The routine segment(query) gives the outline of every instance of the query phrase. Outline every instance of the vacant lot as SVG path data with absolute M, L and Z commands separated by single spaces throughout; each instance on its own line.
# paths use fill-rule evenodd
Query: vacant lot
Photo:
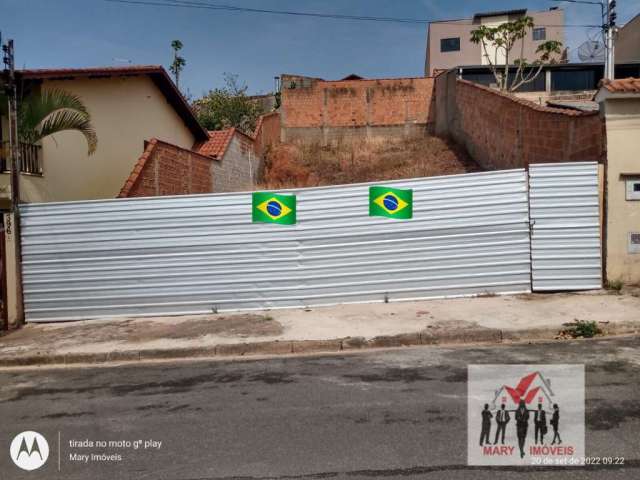
M 395 179 L 456 174 L 477 171 L 481 168 L 472 161 L 464 151 L 454 144 L 437 137 L 426 136 L 417 138 L 378 138 L 362 140 L 352 143 L 336 144 L 325 146 L 318 144 L 305 145 L 283 144 L 276 146 L 269 151 L 266 159 L 263 183 L 263 188 L 283 188 L 354 183 Z

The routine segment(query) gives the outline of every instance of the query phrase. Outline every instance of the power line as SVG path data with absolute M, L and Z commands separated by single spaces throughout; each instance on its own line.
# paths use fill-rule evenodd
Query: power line
M 447 24 L 446 21 L 433 21 L 426 19 L 348 15 L 282 10 L 262 9 L 237 6 L 196 1 L 176 0 L 103 0 L 110 3 L 116 3 L 132 5 L 149 6 L 158 6 L 179 8 L 232 11 L 232 12 L 297 16 L 330 19 L 383 22 L 413 24 L 425 24 L 434 23 Z M 539 25 L 539 26 L 552 27 L 567 27 L 584 28 L 599 27 L 599 25 L 547 25 Z M 467 23 L 456 21 L 453 25 L 475 25 L 471 22 Z
M 138 5 L 157 6 L 167 6 L 172 7 L 232 11 L 246 13 L 273 14 L 279 15 L 304 16 L 320 18 L 386 22 L 392 22 L 422 24 L 429 23 L 429 20 L 419 19 L 387 17 L 363 16 L 332 14 L 328 14 L 322 13 L 263 9 L 243 7 L 239 7 L 230 5 L 215 4 L 193 1 L 170 0 L 166 1 L 140 0 L 104 0 L 111 3 L 118 3 Z

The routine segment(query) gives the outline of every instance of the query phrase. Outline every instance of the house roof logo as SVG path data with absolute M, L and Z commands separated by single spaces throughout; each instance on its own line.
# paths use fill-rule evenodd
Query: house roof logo
M 495 391 L 495 396 L 492 403 L 494 407 L 502 403 L 509 397 L 512 401 L 514 405 L 518 405 L 520 400 L 524 400 L 527 405 L 538 403 L 543 403 L 543 398 L 550 406 L 553 402 L 554 393 L 551 387 L 551 381 L 543 376 L 541 372 L 536 371 L 521 378 L 515 387 L 504 385 Z
M 40 433 L 33 431 L 25 431 L 15 436 L 10 445 L 10 455 L 14 463 L 22 469 L 28 471 L 35 470 L 43 466 L 47 461 L 49 454 L 49 446 L 47 440 Z

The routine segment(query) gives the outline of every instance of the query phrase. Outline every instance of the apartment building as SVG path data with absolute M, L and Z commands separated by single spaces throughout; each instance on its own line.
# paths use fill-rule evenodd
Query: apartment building
M 549 40 L 556 40 L 564 43 L 564 11 L 555 7 L 545 11 L 533 11 L 522 9 L 481 13 L 476 14 L 471 18 L 431 22 L 428 27 L 425 66 L 425 76 L 432 76 L 436 71 L 445 70 L 459 66 L 478 65 L 486 65 L 490 62 L 479 44 L 475 44 L 470 41 L 471 31 L 482 25 L 495 26 L 512 21 L 524 16 L 529 16 L 533 18 L 535 26 L 524 39 L 524 57 L 531 61 L 536 58 L 536 49 L 543 42 Z M 504 64 L 504 55 L 494 50 L 490 46 L 487 53 L 493 62 L 499 64 Z

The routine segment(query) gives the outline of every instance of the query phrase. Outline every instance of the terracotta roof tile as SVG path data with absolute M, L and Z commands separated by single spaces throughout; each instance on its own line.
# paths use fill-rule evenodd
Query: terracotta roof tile
M 152 156 L 156 147 L 160 144 L 165 145 L 194 154 L 203 155 L 196 151 L 191 150 L 163 141 L 153 137 L 147 144 L 145 150 L 139 158 L 133 168 L 130 174 L 126 180 L 117 198 L 124 198 L 129 197 L 131 191 L 135 185 L 147 162 Z
M 101 76 L 124 75 L 140 75 L 156 73 L 160 73 L 164 67 L 157 65 L 130 65 L 128 66 L 109 66 L 78 68 L 56 68 L 26 69 L 18 70 L 18 74 L 24 79 L 41 79 L 50 78 L 54 79 L 61 78 L 71 78 L 83 76 Z
M 640 93 L 640 78 L 634 78 L 630 77 L 625 79 L 607 80 L 608 79 L 602 80 L 601 85 L 603 87 L 610 92 L 615 93 Z
M 131 173 L 125 182 L 117 198 L 124 198 L 128 197 L 131 190 L 135 184 L 147 161 L 150 157 L 158 142 L 157 138 L 153 138 L 148 142 L 145 150 L 136 163 Z
M 126 66 L 115 66 L 80 68 L 25 69 L 15 71 L 20 80 L 57 80 L 61 79 L 66 80 L 76 78 L 96 78 L 116 76 L 148 76 L 163 94 L 169 103 L 191 131 L 197 141 L 206 141 L 207 132 L 200 124 L 190 106 L 173 82 L 163 67 L 158 65 L 130 65 Z
M 200 154 L 220 159 L 223 157 L 236 131 L 235 127 L 223 130 L 215 131 L 209 131 L 209 135 L 210 139 L 197 147 L 195 150 Z

